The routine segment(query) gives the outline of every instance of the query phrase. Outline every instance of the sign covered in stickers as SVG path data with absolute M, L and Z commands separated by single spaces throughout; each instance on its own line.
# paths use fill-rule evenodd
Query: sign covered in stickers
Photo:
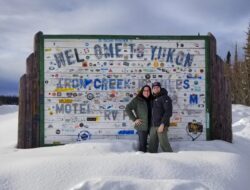
M 167 89 L 173 103 L 173 115 L 171 118 L 171 126 L 169 129 L 169 138 L 171 141 L 180 140 L 206 140 L 209 126 L 206 90 L 208 86 L 207 80 L 207 43 L 206 38 L 165 38 L 149 37 L 145 38 L 141 37 L 111 36 L 100 36 L 88 38 L 87 36 L 82 36 L 78 38 L 62 37 L 59 36 L 46 38 L 45 35 L 43 46 L 43 56 L 42 79 L 44 95 L 43 112 L 43 136 L 44 144 L 62 144 L 93 139 L 114 138 L 136 138 L 136 132 L 125 111 L 125 107 L 137 94 L 141 87 L 147 84 L 151 85 L 155 81 L 161 82 L 162 86 Z

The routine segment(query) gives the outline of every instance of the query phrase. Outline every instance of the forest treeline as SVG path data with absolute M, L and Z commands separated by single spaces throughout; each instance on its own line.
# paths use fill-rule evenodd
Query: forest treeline
M 231 86 L 231 90 L 232 104 L 241 104 L 245 105 L 250 106 L 250 23 L 248 29 L 246 33 L 246 43 L 243 49 L 244 49 L 244 55 L 243 59 L 239 59 L 238 55 L 238 51 L 237 42 L 235 45 L 234 56 L 235 57 L 231 58 L 231 54 L 229 51 L 228 53 L 225 61 L 226 63 L 224 67 L 226 77 L 228 77 L 230 81 Z
M 0 95 L 0 105 L 18 105 L 18 97 L 16 96 L 6 96 Z

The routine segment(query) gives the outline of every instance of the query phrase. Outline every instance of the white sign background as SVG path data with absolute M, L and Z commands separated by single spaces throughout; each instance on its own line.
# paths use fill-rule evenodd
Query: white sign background
M 192 140 L 192 137 L 197 137 L 197 140 L 206 140 L 206 126 L 209 126 L 206 115 L 206 51 L 204 39 L 181 40 L 147 39 L 76 39 L 48 39 L 44 38 L 44 144 L 64 144 L 79 141 L 100 138 L 133 138 L 137 135 L 132 123 L 129 119 L 124 110 L 126 105 L 135 97 L 138 91 L 143 85 L 147 84 L 151 85 L 154 81 L 158 81 L 162 83 L 162 87 L 166 88 L 173 102 L 173 115 L 171 119 L 171 126 L 169 130 L 169 137 L 171 141 L 178 140 Z M 188 122 L 199 123 L 203 128 L 202 133 L 193 132 L 188 132 L 187 128 Z

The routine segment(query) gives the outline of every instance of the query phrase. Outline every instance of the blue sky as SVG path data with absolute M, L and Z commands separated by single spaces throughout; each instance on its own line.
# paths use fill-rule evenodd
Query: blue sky
M 2 0 L 0 4 L 0 95 L 5 94 L 18 94 L 18 88 L 19 78 L 26 72 L 26 59 L 33 50 L 33 38 L 35 33 L 41 31 L 45 34 L 109 34 L 140 35 L 196 35 L 199 33 L 204 36 L 209 32 L 213 33 L 217 40 L 217 53 L 224 59 L 228 50 L 233 51 L 236 41 L 238 44 L 239 50 L 242 55 L 242 48 L 246 40 L 246 33 L 250 19 L 250 0 L 212 0 L 208 1 L 194 0 L 177 0 L 173 1 L 165 0 L 82 0 L 34 0 L 30 1 L 24 0 Z

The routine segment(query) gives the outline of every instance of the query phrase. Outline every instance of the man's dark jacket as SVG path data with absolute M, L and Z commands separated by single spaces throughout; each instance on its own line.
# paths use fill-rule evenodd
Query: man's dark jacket
M 160 93 L 156 96 L 154 96 L 154 98 L 152 102 L 152 126 L 157 127 L 158 127 L 162 124 L 164 124 L 165 127 L 169 127 L 170 122 L 170 118 L 172 115 L 172 101 L 168 94 L 167 90 L 163 88 L 162 87 Z

